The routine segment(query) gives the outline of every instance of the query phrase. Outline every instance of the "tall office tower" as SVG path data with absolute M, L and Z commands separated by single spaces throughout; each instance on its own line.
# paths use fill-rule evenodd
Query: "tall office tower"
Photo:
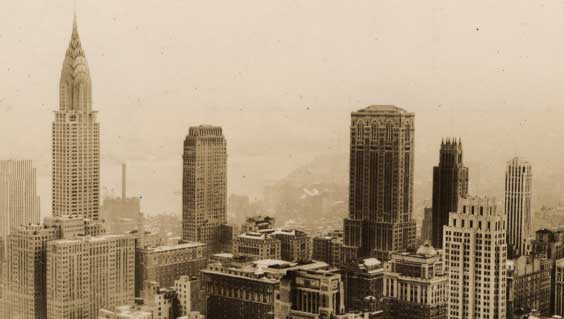
M 449 283 L 448 300 L 448 318 L 502 319 L 506 317 L 506 264 L 507 260 L 506 231 L 506 222 L 504 212 L 498 212 L 494 199 L 489 198 L 469 197 L 462 200 L 456 213 L 450 214 L 448 226 L 444 227 L 444 234 L 443 247 Z
M 441 142 L 439 165 L 433 168 L 433 183 L 432 206 L 432 246 L 439 248 L 443 248 L 443 228 L 448 224 L 449 218 L 449 214 L 457 211 L 459 199 L 467 197 L 468 193 L 468 168 L 463 165 L 463 154 L 462 143 L 453 139 L 448 139 L 445 141 Z
M 385 105 L 374 105 L 352 113 L 350 151 L 349 217 L 344 221 L 344 244 L 352 248 L 354 252 L 348 259 L 355 257 L 360 258 L 372 256 L 382 261 L 388 260 L 393 252 L 415 246 L 416 229 L 415 222 L 412 218 L 413 199 L 414 127 L 414 114 L 395 106 Z
M 72 239 L 79 236 L 96 236 L 102 234 L 104 230 L 95 222 L 78 217 L 49 217 L 44 219 L 44 225 L 34 224 L 16 227 L 8 237 L 8 252 L 5 279 L 6 318 L 30 319 L 47 318 L 47 247 L 49 242 L 60 239 Z
M 447 289 L 448 283 L 442 255 L 427 243 L 413 253 L 398 253 L 393 255 L 391 261 L 385 265 L 384 278 L 384 290 L 385 318 L 394 319 L 447 319 Z
M 531 204 L 532 182 L 532 168 L 530 163 L 522 159 L 516 157 L 507 163 L 505 175 L 505 210 L 507 217 L 507 240 L 508 250 L 511 257 L 515 256 L 524 255 L 525 243 L 530 234 L 531 226 Z
M 6 242 L 10 231 L 16 227 L 29 224 L 36 224 L 40 222 L 40 200 L 36 193 L 36 170 L 32 165 L 32 160 L 2 160 L 0 163 L 0 264 L 4 258 L 1 258 L 7 254 Z
M 47 263 L 46 267 L 47 295 L 47 319 L 96 318 L 100 309 L 133 303 L 134 299 L 135 267 L 135 239 L 128 235 L 104 235 L 95 237 L 87 236 L 51 241 L 47 243 Z
M 184 142 L 183 165 L 183 236 L 183 240 L 201 242 L 207 244 L 211 253 L 220 252 L 220 237 L 219 230 L 221 225 L 226 224 L 227 159 L 226 144 L 221 127 L 203 125 L 196 127 L 191 127 Z
M 99 124 L 96 120 L 96 111 L 92 111 L 91 81 L 88 66 L 78 33 L 76 19 L 75 17 L 70 41 L 63 64 L 59 85 L 60 107 L 55 113 L 55 118 L 52 129 L 53 141 L 52 158 L 53 162 L 52 175 L 52 212 L 54 216 L 60 216 L 72 214 L 97 221 L 99 212 L 100 155 Z
M 6 281 L 5 286 L 6 290 L 5 309 L 6 318 L 37 319 L 46 318 L 47 313 L 46 296 L 46 247 L 48 241 L 59 238 L 59 231 L 54 227 L 50 227 L 35 224 L 18 227 L 9 235 L 8 250 L 8 260 L 6 270 Z
M 556 265 L 555 278 L 554 299 L 554 314 L 564 316 L 564 258 L 557 260 Z

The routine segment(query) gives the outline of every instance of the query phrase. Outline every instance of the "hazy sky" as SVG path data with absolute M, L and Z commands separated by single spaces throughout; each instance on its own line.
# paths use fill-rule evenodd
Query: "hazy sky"
M 103 186 L 110 190 L 119 188 L 119 162 L 129 162 L 129 195 L 143 195 L 143 209 L 150 212 L 180 211 L 182 141 L 190 125 L 205 123 L 223 126 L 229 149 L 229 192 L 258 194 L 264 182 L 284 176 L 291 170 L 323 153 L 347 153 L 350 112 L 370 104 L 395 104 L 416 113 L 416 182 L 430 179 L 442 135 L 463 137 L 466 161 L 483 165 L 481 176 L 501 190 L 504 162 L 518 153 L 533 161 L 536 185 L 551 188 L 550 182 L 560 183 L 564 166 L 564 97 L 564 1 L 316 1 L 221 1 L 77 0 L 78 28 L 90 67 L 93 84 L 93 107 L 100 112 Z M 0 158 L 31 158 L 39 168 L 43 215 L 50 214 L 50 164 L 52 111 L 58 108 L 58 86 L 61 66 L 72 28 L 73 0 L 1 1 L 0 31 Z M 430 197 L 430 191 L 417 196 Z

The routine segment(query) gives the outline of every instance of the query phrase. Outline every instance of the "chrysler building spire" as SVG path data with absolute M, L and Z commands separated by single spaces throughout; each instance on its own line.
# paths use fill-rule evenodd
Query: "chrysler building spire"
M 63 64 L 60 81 L 60 110 L 64 111 L 87 112 L 91 111 L 91 82 L 90 75 L 85 53 L 82 47 L 78 31 L 76 13 L 73 20 L 73 27 L 70 41 L 68 46 Z

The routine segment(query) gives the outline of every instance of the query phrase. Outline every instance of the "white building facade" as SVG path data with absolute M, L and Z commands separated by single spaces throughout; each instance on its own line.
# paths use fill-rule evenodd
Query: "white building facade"
M 494 199 L 489 198 L 469 197 L 460 203 L 458 212 L 454 212 L 450 214 L 448 226 L 443 230 L 444 238 L 443 244 L 445 259 L 445 263 L 448 275 L 448 318 L 467 319 L 502 319 L 506 317 L 506 265 L 507 257 L 506 234 L 506 222 L 503 212 L 498 211 Z

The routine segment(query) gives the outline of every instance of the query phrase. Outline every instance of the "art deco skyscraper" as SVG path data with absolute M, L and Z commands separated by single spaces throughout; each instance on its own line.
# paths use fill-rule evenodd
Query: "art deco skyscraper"
M 504 214 L 498 211 L 494 199 L 474 197 L 469 197 L 460 201 L 458 211 L 449 215 L 449 223 L 444 228 L 444 258 L 448 276 L 448 318 L 455 319 L 473 318 L 480 319 L 506 319 L 506 280 L 507 274 L 506 265 L 507 261 L 506 230 L 506 222 Z
M 7 243 L 7 237 L 11 231 L 16 227 L 29 224 L 36 224 L 40 222 L 40 200 L 36 193 L 36 170 L 32 165 L 32 160 L 2 160 L 0 163 L 0 256 L 0 263 L 2 260 L 1 256 L 6 256 L 7 252 L 4 243 Z
M 467 197 L 468 193 L 468 168 L 463 165 L 463 154 L 462 143 L 453 139 L 448 139 L 441 143 L 439 165 L 434 167 L 433 172 L 432 219 L 432 246 L 442 249 L 443 243 L 443 230 L 444 226 L 448 225 L 449 214 L 457 211 L 459 199 Z
M 183 199 L 183 240 L 200 242 L 208 244 L 209 253 L 217 252 L 220 248 L 220 226 L 226 223 L 226 210 L 227 162 L 226 141 L 223 135 L 221 127 L 203 125 L 191 128 L 184 142 L 183 165 L 183 189 L 182 193 Z
M 90 219 L 97 220 L 99 211 L 100 156 L 99 125 L 96 120 L 96 111 L 92 111 L 91 81 L 87 62 L 77 29 L 76 17 L 75 17 L 70 41 L 63 64 L 59 86 L 60 105 L 59 110 L 55 112 L 55 120 L 52 127 L 53 141 L 52 157 L 53 162 L 52 177 L 52 212 L 54 216 L 73 214 Z
M 519 158 L 515 157 L 507 163 L 505 177 L 505 212 L 507 216 L 507 242 L 511 257 L 523 254 L 526 240 L 530 234 L 531 224 L 531 205 L 532 183 L 532 168 L 529 162 Z
M 391 253 L 415 246 L 415 222 L 412 218 L 413 202 L 414 124 L 414 114 L 395 106 L 387 105 L 374 105 L 352 113 L 350 153 L 349 216 L 344 223 L 344 244 L 349 247 L 353 247 L 352 252 L 347 254 L 352 256 L 345 259 L 373 256 L 381 260 L 390 260 Z

